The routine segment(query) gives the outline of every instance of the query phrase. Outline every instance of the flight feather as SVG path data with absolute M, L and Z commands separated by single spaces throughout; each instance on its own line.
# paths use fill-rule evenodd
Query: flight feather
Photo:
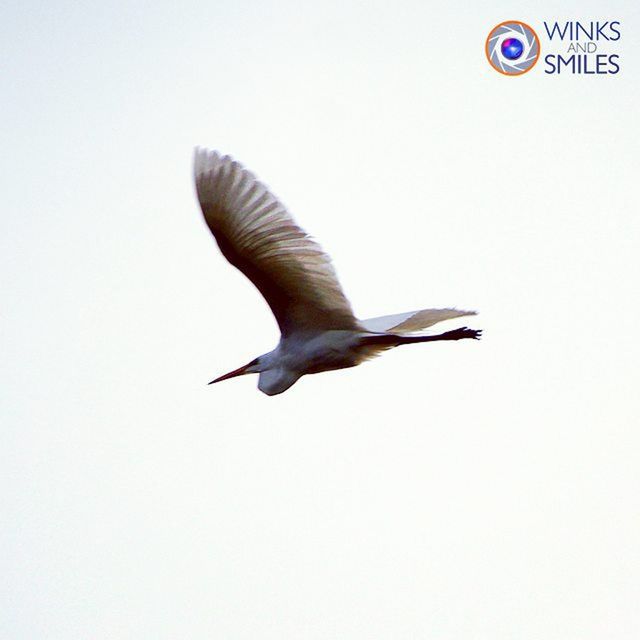
M 386 332 L 396 334 L 407 334 L 425 329 L 445 320 L 472 315 L 477 315 L 475 311 L 460 310 L 452 308 L 447 308 L 443 309 L 426 309 L 379 317 L 362 320 L 360 320 L 360 324 L 367 330 L 377 332 Z
M 197 148 L 195 154 L 194 169 L 197 193 L 205 220 L 226 259 L 248 277 L 259 290 L 273 311 L 283 336 L 299 331 L 315 332 L 336 329 L 358 329 L 359 325 L 342 290 L 328 255 L 294 221 L 285 208 L 268 189 L 238 162 L 215 151 Z

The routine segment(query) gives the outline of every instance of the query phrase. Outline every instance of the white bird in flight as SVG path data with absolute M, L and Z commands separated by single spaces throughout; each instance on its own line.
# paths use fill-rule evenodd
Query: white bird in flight
M 407 344 L 445 340 L 480 339 L 481 331 L 464 327 L 436 335 L 415 334 L 443 320 L 472 315 L 477 312 L 454 309 L 426 309 L 364 320 L 357 320 L 341 288 L 329 257 L 294 221 L 285 208 L 254 175 L 229 156 L 197 147 L 195 152 L 194 171 L 197 194 L 205 220 L 226 259 L 251 280 L 269 304 L 281 331 L 280 341 L 276 348 L 245 365 L 213 380 L 209 384 L 251 373 L 259 373 L 258 388 L 268 396 L 285 392 L 303 375 L 355 366 L 387 349 Z

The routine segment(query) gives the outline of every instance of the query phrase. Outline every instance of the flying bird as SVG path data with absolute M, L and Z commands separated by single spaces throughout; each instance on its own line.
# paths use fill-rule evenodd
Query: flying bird
M 275 349 L 228 373 L 212 380 L 209 384 L 252 373 L 259 373 L 258 389 L 269 396 L 285 392 L 303 375 L 356 366 L 388 349 L 402 345 L 446 340 L 479 339 L 482 331 L 463 327 L 436 335 L 427 335 L 415 333 L 445 320 L 472 315 L 477 312 L 454 309 L 426 309 L 363 320 L 357 319 L 339 283 L 329 257 L 296 223 L 278 199 L 242 165 L 229 156 L 196 147 L 194 165 L 197 195 L 205 220 L 225 258 L 255 285 L 271 308 L 281 331 L 280 341 Z

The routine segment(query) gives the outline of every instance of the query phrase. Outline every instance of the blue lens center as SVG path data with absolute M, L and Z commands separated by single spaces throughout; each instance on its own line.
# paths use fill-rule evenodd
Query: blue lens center
M 511 60 L 516 60 L 522 55 L 523 51 L 523 43 L 519 39 L 515 38 L 507 38 L 502 42 L 501 46 L 501 50 L 502 54 L 506 59 Z

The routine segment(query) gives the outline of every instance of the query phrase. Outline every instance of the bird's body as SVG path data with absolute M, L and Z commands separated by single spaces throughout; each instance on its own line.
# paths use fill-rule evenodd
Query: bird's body
M 281 204 L 255 177 L 232 158 L 202 149 L 196 149 L 194 169 L 198 198 L 206 221 L 225 257 L 251 280 L 268 302 L 280 327 L 281 339 L 276 349 L 233 371 L 218 378 L 214 382 L 249 373 L 260 373 L 258 388 L 269 396 L 282 393 L 304 375 L 355 366 L 386 349 L 410 343 L 480 337 L 480 331 L 463 328 L 436 335 L 418 335 L 414 333 L 444 320 L 473 314 L 476 312 L 453 309 L 429 309 L 358 321 L 342 291 L 328 256 L 293 220 Z
M 280 341 L 275 351 L 283 366 L 290 370 L 306 374 L 318 373 L 326 371 L 355 366 L 363 360 L 363 352 L 360 346 L 361 336 L 367 335 L 363 332 L 346 330 L 332 330 L 324 332 L 306 335 L 293 335 Z
M 260 358 L 262 364 L 270 365 L 266 371 L 262 372 L 259 382 L 259 389 L 269 395 L 280 393 L 288 388 L 303 375 L 356 366 L 363 359 L 359 345 L 359 332 L 348 330 L 332 330 L 321 333 L 295 334 L 281 339 L 275 350 Z

